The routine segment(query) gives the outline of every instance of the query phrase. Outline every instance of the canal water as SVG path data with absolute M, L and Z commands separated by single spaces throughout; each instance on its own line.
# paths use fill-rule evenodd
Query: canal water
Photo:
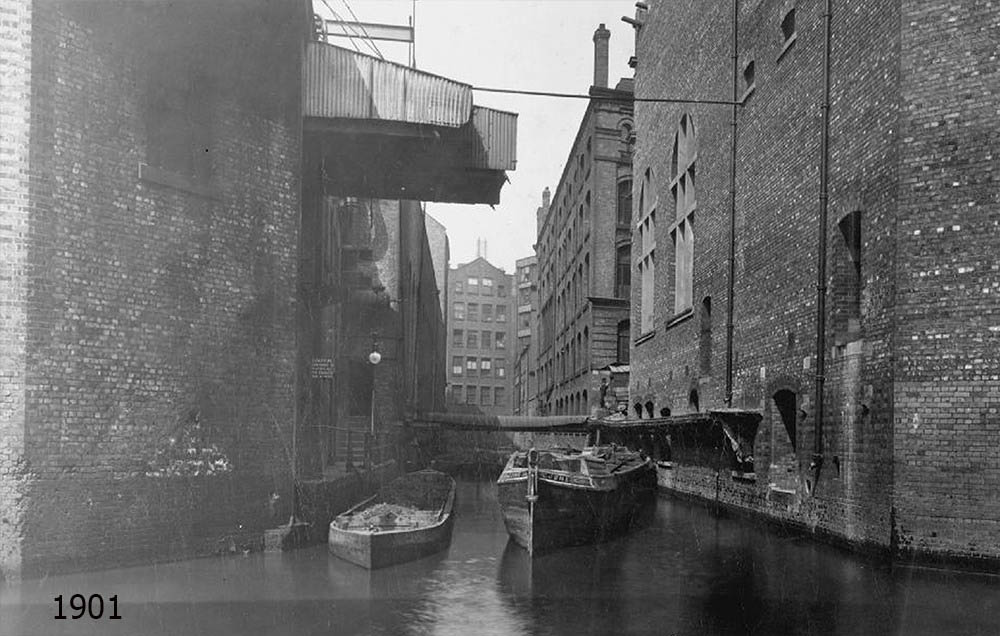
M 643 526 L 626 537 L 604 545 L 567 549 L 532 560 L 508 541 L 497 506 L 493 482 L 461 482 L 453 543 L 448 551 L 420 561 L 371 572 L 329 556 L 323 546 L 281 554 L 251 554 L 47 578 L 0 589 L 0 634 L 7 635 L 312 635 L 409 635 L 797 634 L 1000 635 L 1000 578 L 964 573 L 883 566 L 807 540 L 781 536 L 766 527 L 742 519 L 720 518 L 696 504 L 660 498 Z M 101 595 L 107 611 L 109 597 L 117 595 L 120 620 L 81 618 L 56 621 L 54 597 L 62 594 L 67 605 L 72 594 Z

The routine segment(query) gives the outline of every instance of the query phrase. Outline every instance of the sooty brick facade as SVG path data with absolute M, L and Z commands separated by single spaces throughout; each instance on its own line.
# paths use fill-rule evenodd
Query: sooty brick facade
M 3 244 L 2 335 L 4 414 L 0 426 L 0 569 L 6 577 L 210 553 L 242 545 L 289 517 L 292 474 L 286 453 L 295 421 L 295 331 L 300 145 L 297 68 L 307 15 L 300 3 L 184 3 L 167 5 L 58 2 L 3 2 Z
M 595 33 L 595 84 L 590 88 L 588 104 L 559 181 L 549 202 L 546 191 L 538 216 L 537 254 L 538 262 L 538 391 L 537 406 L 539 414 L 590 414 L 593 408 L 603 407 L 599 395 L 608 395 L 598 371 L 628 355 L 619 345 L 621 335 L 629 331 L 629 301 L 631 238 L 631 199 L 633 126 L 632 79 L 621 79 L 613 90 L 608 88 L 607 50 L 610 33 L 602 24 Z
M 713 498 L 858 545 L 930 558 L 1000 559 L 1000 385 L 1000 270 L 996 264 L 1000 219 L 996 169 L 1000 138 L 995 134 L 1000 73 L 995 47 L 1000 8 L 982 2 L 833 1 L 831 41 L 828 238 L 822 467 L 818 474 L 810 467 L 816 431 L 815 400 L 819 183 L 823 80 L 823 1 L 755 0 L 739 2 L 736 178 L 732 406 L 761 412 L 763 419 L 754 442 L 754 479 L 717 477 L 714 471 L 676 463 L 663 480 L 672 490 Z M 732 109 L 727 105 L 637 103 L 632 316 L 631 401 L 680 414 L 727 406 L 726 379 Z M 732 97 L 732 3 L 658 0 L 636 14 L 636 96 L 724 100 Z

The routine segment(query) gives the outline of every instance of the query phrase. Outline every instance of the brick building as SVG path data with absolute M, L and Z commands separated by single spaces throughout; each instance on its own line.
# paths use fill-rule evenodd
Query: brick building
M 533 337 L 533 332 L 536 327 L 538 302 L 537 297 L 537 257 L 532 256 L 516 260 L 514 278 L 516 289 L 516 349 L 513 376 L 513 415 L 535 415 L 537 408 L 537 375 L 535 367 L 537 363 L 537 339 Z
M 907 554 L 975 560 L 1000 558 L 1000 475 L 994 449 L 1000 441 L 999 273 L 995 261 L 1000 213 L 995 176 L 1000 141 L 994 133 L 1000 72 L 994 53 L 1000 8 L 975 2 L 835 1 L 830 26 L 829 135 L 824 145 L 824 3 L 759 0 L 732 3 L 655 0 L 637 10 L 636 96 L 740 101 L 742 106 L 637 102 L 635 159 L 631 382 L 633 416 L 649 417 L 667 408 L 673 416 L 729 406 L 757 411 L 764 417 L 749 450 L 753 473 L 673 462 L 671 488 L 769 515 L 852 544 Z M 824 226 L 820 190 L 825 147 L 830 191 Z M 738 7 L 737 65 L 732 65 L 733 7 Z M 735 200 L 730 189 L 735 119 Z M 817 375 L 822 379 L 822 412 L 817 412 Z M 819 261 L 821 230 L 826 239 L 826 258 Z
M 594 34 L 595 52 L 594 84 L 590 89 L 590 98 L 559 182 L 550 201 L 544 192 L 537 237 L 539 317 L 537 338 L 539 386 L 538 409 L 540 414 L 589 414 L 597 404 L 604 377 L 597 371 L 627 356 L 630 327 L 629 316 L 631 245 L 631 213 L 633 124 L 632 119 L 632 80 L 622 79 L 613 90 L 608 88 L 608 41 L 611 34 L 602 24 Z
M 505 170 L 513 168 L 514 115 L 473 107 L 470 87 L 315 41 L 309 2 L 246 1 L 201 3 L 5 2 L 0 6 L 0 109 L 4 122 L 0 145 L 0 277 L 0 376 L 0 578 L 185 557 L 260 544 L 263 530 L 287 521 L 292 510 L 293 479 L 322 479 L 343 394 L 361 397 L 348 367 L 371 352 L 373 325 L 384 360 L 376 381 L 376 420 L 384 432 L 396 430 L 409 411 L 443 402 L 443 320 L 434 267 L 440 237 L 431 240 L 417 199 L 496 203 Z M 447 106 L 419 103 L 420 95 L 438 96 Z M 394 78 L 372 88 L 373 71 Z M 504 130 L 483 141 L 482 129 Z
M 287 519 L 292 472 L 282 448 L 290 443 L 295 420 L 297 243 L 299 239 L 299 53 L 309 20 L 303 6 L 254 1 L 231 5 L 46 2 L 4 3 L 3 36 L 3 217 L 2 360 L 3 388 L 0 445 L 0 577 L 211 552 Z
M 452 286 L 449 296 L 451 311 L 448 320 L 449 337 L 446 357 L 450 362 L 448 377 L 450 410 L 478 411 L 494 415 L 511 415 L 513 403 L 511 373 L 516 347 L 515 332 L 513 277 L 480 256 L 474 260 L 451 269 L 449 276 Z

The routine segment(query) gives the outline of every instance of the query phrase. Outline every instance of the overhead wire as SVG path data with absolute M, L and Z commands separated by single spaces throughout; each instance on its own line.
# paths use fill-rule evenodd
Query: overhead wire
M 381 53 L 373 44 L 370 38 L 360 33 L 331 6 L 327 0 L 322 0 L 323 3 L 335 18 L 342 23 L 340 24 L 345 36 L 351 41 L 352 45 L 359 53 L 362 52 L 360 48 L 354 40 L 359 39 L 366 43 L 369 47 L 373 49 L 376 54 L 380 59 L 384 59 Z
M 352 16 L 359 27 L 366 37 L 368 42 L 381 59 L 385 59 L 383 55 L 376 45 L 364 26 L 359 19 L 351 7 L 347 0 L 341 0 Z
M 562 98 L 585 99 L 589 100 L 596 99 L 611 101 L 655 103 L 673 103 L 719 105 L 731 106 L 736 105 L 742 105 L 742 101 L 679 98 L 637 97 L 631 95 L 625 96 L 580 94 L 525 90 L 502 88 L 472 86 L 472 90 L 484 92 Z

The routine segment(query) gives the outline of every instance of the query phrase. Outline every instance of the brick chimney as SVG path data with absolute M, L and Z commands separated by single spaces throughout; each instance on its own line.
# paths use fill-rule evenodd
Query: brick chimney
M 606 28 L 604 23 L 601 23 L 595 31 L 593 36 L 594 48 L 594 77 L 593 86 L 603 88 L 608 88 L 609 64 L 609 47 L 610 31 Z
M 545 187 L 542 193 L 542 206 L 547 209 L 549 208 L 551 195 L 548 187 Z

